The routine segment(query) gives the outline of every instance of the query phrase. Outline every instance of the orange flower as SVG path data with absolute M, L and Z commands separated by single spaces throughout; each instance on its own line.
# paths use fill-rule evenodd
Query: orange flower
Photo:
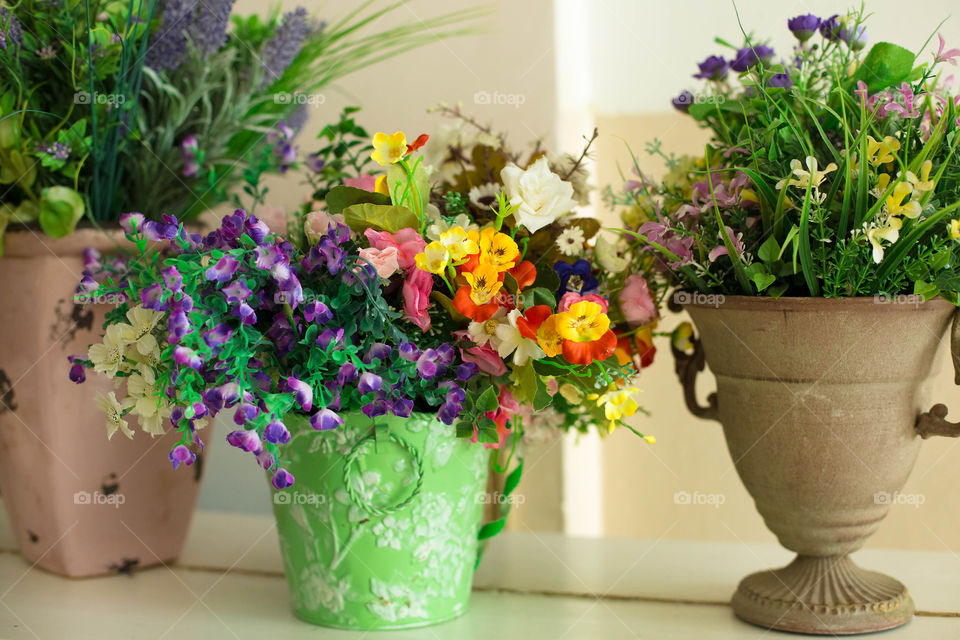
M 459 288 L 453 300 L 453 306 L 456 311 L 462 315 L 476 322 L 483 323 L 492 318 L 499 308 L 499 305 L 495 302 L 491 302 L 487 304 L 478 305 L 471 299 L 471 286 L 464 286 Z
M 550 307 L 546 305 L 537 305 L 527 309 L 523 315 L 517 318 L 516 323 L 517 328 L 524 337 L 533 340 L 537 340 L 538 336 L 538 331 L 541 326 L 552 314 Z
M 609 329 L 603 336 L 592 342 L 576 342 L 572 340 L 564 340 L 562 350 L 563 356 L 569 363 L 577 365 L 588 365 L 597 360 L 605 360 L 615 353 L 617 346 L 617 339 L 615 333 Z
M 519 291 L 535 283 L 537 275 L 537 270 L 531 261 L 523 261 L 507 272 L 518 282 Z
M 556 315 L 550 315 L 540 326 L 537 332 L 537 342 L 549 358 L 562 354 L 564 341 L 557 330 L 557 325 L 560 318 Z
M 424 146 L 429 138 L 429 134 L 420 134 L 412 144 L 407 144 L 407 155 L 419 149 Z

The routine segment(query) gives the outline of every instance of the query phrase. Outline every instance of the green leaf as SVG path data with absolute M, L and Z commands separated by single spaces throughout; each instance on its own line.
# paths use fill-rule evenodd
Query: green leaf
M 535 411 L 540 411 L 552 405 L 553 399 L 549 393 L 546 385 L 538 375 L 537 377 L 537 389 L 532 403 Z
M 412 181 L 410 181 L 407 172 L 400 164 L 396 163 L 389 166 L 387 173 L 387 184 L 393 204 L 413 207 L 413 203 L 417 201 L 415 199 L 419 194 L 419 210 L 424 211 L 429 203 L 429 179 L 426 171 L 422 165 L 416 168 Z
M 492 384 L 486 388 L 480 395 L 477 400 L 476 404 L 478 411 L 485 412 L 495 412 L 499 407 L 499 402 L 497 390 Z
M 85 208 L 83 200 L 79 193 L 67 187 L 61 186 L 43 188 L 40 206 L 39 223 L 44 232 L 51 237 L 58 238 L 66 236 L 72 232 L 83 215 Z
M 369 228 L 395 233 L 401 229 L 408 228 L 418 229 L 419 225 L 419 220 L 415 213 L 406 207 L 390 205 L 379 205 L 368 203 L 361 203 L 347 207 L 342 211 L 346 223 L 354 232 L 361 233 Z
M 475 431 L 473 425 L 466 421 L 459 421 L 456 426 L 456 434 L 458 438 L 473 438 Z
M 523 392 L 524 397 L 529 400 L 536 397 L 538 381 L 538 376 L 531 362 L 523 367 L 516 370 L 520 388 Z
M 552 308 L 556 307 L 556 299 L 552 291 L 541 287 L 535 287 L 526 291 L 525 296 L 525 308 L 540 305 L 546 305 Z
M 853 83 L 860 81 L 865 82 L 870 93 L 874 93 L 891 86 L 898 85 L 909 78 L 913 69 L 915 55 L 907 49 L 891 43 L 883 42 L 878 42 L 871 49 L 853 77 Z
M 504 517 L 486 524 L 482 526 L 478 534 L 478 540 L 484 540 L 490 538 L 500 533 L 503 529 L 507 519 Z
M 922 280 L 917 280 L 914 284 L 914 294 L 923 296 L 924 301 L 930 300 L 938 295 L 941 290 L 935 284 L 929 283 Z
M 450 315 L 454 322 L 460 325 L 465 325 L 469 323 L 470 319 L 460 313 L 454 308 L 452 300 L 444 294 L 435 290 L 431 292 L 430 297 L 444 308 L 445 311 Z
M 780 253 L 780 247 L 776 239 L 772 234 L 763 242 L 756 255 L 764 262 L 773 262 L 779 259 Z
M 519 459 L 517 467 L 508 475 L 504 485 L 503 494 L 510 496 L 519 484 L 522 474 L 524 464 L 523 459 Z
M 514 276 L 509 273 L 505 273 L 504 276 L 503 288 L 510 294 L 516 294 L 519 290 L 519 284 Z
M 537 275 L 533 286 L 537 288 L 543 288 L 552 292 L 560 290 L 561 282 L 559 276 L 553 268 L 546 266 L 537 268 Z
M 391 204 L 390 198 L 384 194 L 372 192 L 357 188 L 348 186 L 341 185 L 335 187 L 328 192 L 325 199 L 327 212 L 331 214 L 337 214 L 342 213 L 344 209 L 353 205 L 367 203 L 376 205 L 387 206 Z

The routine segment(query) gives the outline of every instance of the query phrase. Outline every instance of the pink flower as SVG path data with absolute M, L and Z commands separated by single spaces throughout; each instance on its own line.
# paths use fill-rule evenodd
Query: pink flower
M 484 346 L 478 346 L 467 349 L 461 349 L 461 357 L 464 362 L 473 362 L 477 364 L 481 371 L 495 377 L 503 375 L 507 372 L 507 368 L 502 359 L 495 350 L 486 345 Z
M 938 33 L 939 43 L 939 48 L 934 60 L 935 64 L 940 63 L 947 62 L 955 66 L 957 65 L 956 57 L 960 57 L 960 49 L 955 48 L 945 51 L 945 41 L 942 35 Z
M 307 214 L 304 225 L 304 231 L 308 239 L 312 243 L 319 241 L 320 237 L 327 234 L 331 224 L 345 224 L 344 217 L 340 214 L 331 215 L 323 210 L 316 210 Z
M 634 274 L 628 277 L 618 299 L 625 318 L 631 327 L 635 327 L 648 324 L 657 317 L 657 311 L 646 281 L 642 276 Z
M 431 320 L 428 310 L 430 300 L 429 299 L 433 284 L 433 276 L 428 272 L 415 268 L 410 273 L 403 285 L 402 291 L 404 300 L 404 316 L 419 327 L 425 332 L 431 328 Z
M 483 446 L 486 449 L 498 449 L 503 446 L 510 431 L 507 425 L 510 415 L 501 409 L 495 412 L 490 412 L 484 413 L 485 417 L 489 418 L 497 424 L 498 443 L 484 443 Z M 478 430 L 475 425 L 473 436 L 470 442 L 478 443 Z
M 369 174 L 363 174 L 355 178 L 345 178 L 343 183 L 347 186 L 356 188 L 371 192 L 375 191 L 376 176 Z
M 728 237 L 731 241 L 736 251 L 739 255 L 743 255 L 744 249 L 742 238 L 742 234 L 735 234 L 729 226 L 725 226 L 725 231 Z M 728 255 L 724 237 L 718 233 L 722 242 L 711 250 L 708 255 L 709 262 L 714 262 L 720 257 L 724 255 Z
M 570 307 L 574 304 L 585 301 L 589 302 L 593 302 L 600 305 L 603 309 L 603 313 L 607 313 L 609 304 L 605 298 L 595 294 L 590 294 L 583 296 L 574 292 L 566 292 L 561 298 L 556 313 L 569 311 Z
M 384 249 L 367 248 L 360 249 L 358 253 L 360 257 L 372 264 L 378 275 L 382 278 L 389 278 L 399 270 L 398 251 L 396 247 L 388 247 Z
M 401 269 L 406 270 L 412 269 L 415 265 L 415 256 L 423 251 L 427 244 L 416 230 L 407 228 L 399 230 L 395 235 L 388 232 L 369 229 L 365 230 L 365 235 L 372 247 L 381 250 L 391 246 L 398 250 L 398 262 Z
M 498 399 L 501 411 L 504 411 L 511 415 L 516 414 L 520 409 L 519 403 L 515 398 L 510 390 L 506 386 L 501 389 Z

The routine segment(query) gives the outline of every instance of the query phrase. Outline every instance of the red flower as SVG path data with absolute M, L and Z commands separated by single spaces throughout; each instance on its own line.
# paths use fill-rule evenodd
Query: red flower
M 407 144 L 407 155 L 419 149 L 424 146 L 429 138 L 429 134 L 420 134 L 412 144 Z
M 519 290 L 522 290 L 535 282 L 537 274 L 536 268 L 532 262 L 528 261 L 522 261 L 513 268 L 509 270 L 510 275 L 514 277 L 518 284 Z
M 499 306 L 496 302 L 492 302 L 482 305 L 476 305 L 470 297 L 471 287 L 465 286 L 459 288 L 453 300 L 453 307 L 459 313 L 477 322 L 485 322 L 491 318 L 497 311 Z
M 516 325 L 521 334 L 525 337 L 533 340 L 537 340 L 537 334 L 542 323 L 553 313 L 548 305 L 537 305 L 526 310 L 523 316 L 518 317 L 516 321 Z
M 562 349 L 564 358 L 571 364 L 580 365 L 588 365 L 597 360 L 605 360 L 615 353 L 617 346 L 617 339 L 615 333 L 609 329 L 600 339 L 592 342 L 577 342 L 570 340 L 564 340 Z

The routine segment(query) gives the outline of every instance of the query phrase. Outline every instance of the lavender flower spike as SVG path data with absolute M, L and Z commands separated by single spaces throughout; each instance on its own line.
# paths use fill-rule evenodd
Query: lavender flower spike
M 208 57 L 220 50 L 227 40 L 227 30 L 233 5 L 236 0 L 206 0 L 201 3 L 194 22 L 188 29 L 189 36 L 194 46 L 203 56 Z
M 264 46 L 262 52 L 262 58 L 265 74 L 263 86 L 269 85 L 280 78 L 300 51 L 303 42 L 313 29 L 306 8 L 299 7 L 294 11 L 286 13 L 281 24 Z

